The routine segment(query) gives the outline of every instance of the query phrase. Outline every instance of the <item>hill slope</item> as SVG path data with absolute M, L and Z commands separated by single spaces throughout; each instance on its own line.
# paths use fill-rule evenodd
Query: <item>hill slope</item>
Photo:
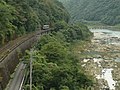
M 52 24 L 57 21 L 60 20 L 65 20 L 67 22 L 69 18 L 69 16 L 67 12 L 60 2 L 59 2 L 56 0 L 0 0 L 0 45 L 4 44 L 4 43 L 9 41 L 13 39 L 26 33 L 28 33 L 34 31 L 39 27 L 44 24 Z
M 65 0 L 59 0 L 63 2 L 66 7 L 69 11 L 72 17 L 72 20 L 75 21 L 80 21 L 84 19 L 84 20 L 93 21 L 100 21 L 105 24 L 112 25 L 114 25 L 120 23 L 120 0 L 67 0 L 63 1 Z

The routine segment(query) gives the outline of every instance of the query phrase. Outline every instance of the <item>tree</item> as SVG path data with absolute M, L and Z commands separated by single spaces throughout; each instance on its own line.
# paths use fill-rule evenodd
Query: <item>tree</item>
M 0 32 L 2 32 L 0 36 L 0 44 L 4 44 L 4 43 L 16 38 L 20 36 L 21 36 L 26 33 L 33 32 L 38 29 L 37 26 L 40 29 L 41 26 L 45 24 L 48 24 L 52 26 L 53 24 L 59 20 L 65 20 L 67 23 L 69 19 L 69 15 L 68 13 L 63 6 L 62 3 L 61 3 L 56 0 L 20 0 L 22 1 L 16 0 L 1 0 L 0 3 Z
M 119 8 L 120 10 L 120 0 L 58 0 L 62 2 L 63 2 L 64 6 L 66 7 L 69 12 L 71 16 L 71 22 L 78 22 L 83 21 L 83 22 L 87 20 L 88 21 L 99 21 L 105 24 L 110 25 L 115 25 L 120 23 L 119 19 L 115 19 L 118 17 L 119 17 L 120 13 Z M 104 6 L 106 7 L 103 7 Z
M 33 85 L 39 89 L 40 90 L 82 90 L 80 89 L 84 90 L 89 86 L 90 86 L 93 84 L 91 79 L 88 76 L 84 75 L 83 71 L 81 69 L 79 65 L 78 67 L 78 59 L 75 58 L 73 54 L 71 50 L 70 52 L 70 47 L 66 44 L 68 43 L 65 36 L 66 35 L 68 36 L 70 40 L 81 40 L 81 38 L 75 38 L 79 36 L 79 33 L 85 35 L 91 32 L 87 32 L 86 34 L 87 29 L 89 31 L 86 27 L 87 26 L 73 25 L 72 26 L 68 26 L 67 29 L 63 29 L 62 31 L 54 32 L 48 35 L 42 35 L 37 45 L 36 46 L 36 50 L 33 52 L 35 52 L 33 55 L 34 60 L 33 67 Z M 29 60 L 29 55 L 27 55 L 25 59 L 25 60 Z M 71 44 L 74 42 L 68 42 Z M 75 32 L 76 34 L 76 35 L 74 34 Z M 85 29 L 85 34 L 84 32 Z M 83 40 L 85 40 L 84 38 Z
M 67 57 L 66 56 L 67 51 L 65 47 L 63 46 L 58 42 L 49 42 L 49 43 L 43 46 L 41 50 L 41 54 L 42 52 L 44 56 L 45 54 L 46 60 L 47 58 L 49 62 L 58 62 L 63 60 Z
M 61 29 L 66 29 L 68 25 L 65 21 L 57 21 L 54 25 L 55 28 L 53 29 L 56 31 L 63 30 Z
M 16 19 L 15 15 L 14 17 L 15 12 L 15 8 L 10 5 L 8 5 L 3 1 L 1 1 L 0 4 L 0 30 L 1 34 L 0 32 L 1 36 L 0 34 L 1 38 L 0 39 L 1 43 L 0 44 L 4 44 L 6 40 L 7 41 L 13 39 L 14 34 L 15 36 L 16 25 L 15 27 L 12 23 L 12 20 Z

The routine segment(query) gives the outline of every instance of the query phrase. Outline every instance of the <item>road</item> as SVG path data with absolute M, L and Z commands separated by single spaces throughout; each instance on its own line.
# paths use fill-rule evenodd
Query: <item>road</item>
M 37 41 L 41 35 L 42 34 L 43 34 L 53 31 L 50 29 L 48 30 L 39 30 L 33 33 L 31 33 L 27 35 L 20 37 L 12 41 L 11 41 L 2 47 L 0 47 L 0 67 L 3 68 L 1 72 L 2 72 L 2 76 L 0 77 L 4 77 L 3 78 L 1 86 L 3 87 L 3 90 L 6 86 L 10 78 L 10 76 L 14 71 L 15 68 L 19 61 L 18 59 L 20 59 L 16 57 L 18 57 L 17 55 L 19 54 L 16 54 L 19 49 L 24 52 L 25 50 L 29 48 L 36 42 L 37 42 Z M 22 79 L 20 78 L 20 80 L 19 79 L 19 77 L 23 77 L 21 76 L 24 74 L 21 74 L 21 73 L 23 72 L 21 68 L 20 68 L 16 71 L 18 72 L 22 72 L 20 73 L 19 74 L 21 75 L 17 76 L 19 75 L 16 75 L 17 78 L 15 79 L 18 80 L 20 81 Z M 18 85 L 21 86 L 19 85 L 20 83 L 21 82 L 16 82 L 16 85 L 15 85 L 11 85 L 14 86 L 18 87 L 17 84 Z M 12 89 L 14 88 L 10 89 L 11 90 L 18 90 L 16 89 Z M 25 47 L 24 45 L 25 43 Z M 15 83 L 15 80 L 14 81 Z
M 25 69 L 26 65 L 21 62 L 18 66 L 15 73 L 14 72 L 13 79 L 11 79 L 9 84 L 6 89 L 7 90 L 22 90 L 19 88 L 21 88 L 25 75 Z

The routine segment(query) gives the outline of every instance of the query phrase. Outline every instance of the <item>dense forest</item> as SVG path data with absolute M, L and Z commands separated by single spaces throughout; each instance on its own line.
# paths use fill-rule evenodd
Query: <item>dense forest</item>
M 69 16 L 68 12 L 65 9 L 60 2 L 59 2 L 55 0 L 0 0 L 0 45 L 1 45 L 17 37 L 30 32 L 37 30 L 37 28 L 39 28 L 44 24 L 48 24 L 52 26 L 53 23 L 59 20 L 66 20 L 64 21 L 68 22 Z
M 28 33 L 33 32 L 41 28 L 43 24 L 49 24 L 51 28 L 52 26 L 54 30 L 54 31 L 48 34 L 45 34 L 41 36 L 39 41 L 38 42 L 33 48 L 34 49 L 32 52 L 28 50 L 24 56 L 20 60 L 27 64 L 28 72 L 29 70 L 29 61 L 31 57 L 31 53 L 32 54 L 33 66 L 33 74 L 32 72 L 33 78 L 33 89 L 31 90 L 85 90 L 90 89 L 93 85 L 92 77 L 87 75 L 85 75 L 84 71 L 81 66 L 80 61 L 74 54 L 71 49 L 71 45 L 76 42 L 85 41 L 90 41 L 92 34 L 86 26 L 80 23 L 69 25 L 71 24 L 68 24 L 70 16 L 66 10 L 60 2 L 56 0 L 0 0 L 0 45 L 4 45 L 7 42 L 18 37 Z M 25 90 L 29 90 L 29 79 L 27 79 L 25 84 L 24 87 Z
M 87 20 L 88 21 L 99 21 L 105 24 L 111 25 L 115 25 L 120 23 L 120 0 L 60 0 L 58 1 L 62 1 L 71 15 L 72 19 L 72 22 L 81 21 Z
M 34 50 L 32 51 L 27 51 L 26 56 L 22 59 L 26 64 L 28 61 L 28 69 L 29 67 L 29 61 L 32 53 L 33 61 L 33 90 L 86 90 L 90 89 L 93 85 L 93 82 L 91 77 L 84 74 L 84 70 L 82 68 L 80 64 L 80 60 L 74 54 L 71 49 L 71 45 L 77 41 L 77 42 L 89 40 L 92 35 L 92 34 L 87 27 L 81 24 L 69 25 L 65 22 L 64 21 L 60 21 L 55 24 L 55 32 L 48 34 L 42 36 L 39 41 L 34 48 Z M 29 79 L 28 81 L 25 86 L 24 85 L 25 90 L 29 90 Z M 56 31 L 57 29 L 57 33 Z

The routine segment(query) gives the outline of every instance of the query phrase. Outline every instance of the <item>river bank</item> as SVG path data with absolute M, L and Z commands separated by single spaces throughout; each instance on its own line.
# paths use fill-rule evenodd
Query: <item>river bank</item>
M 97 90 L 94 88 L 97 88 L 99 90 L 120 90 L 120 74 L 119 76 L 120 68 L 120 32 L 118 31 L 113 31 L 105 29 L 94 29 L 90 30 L 94 33 L 94 36 L 90 44 L 87 44 L 87 47 L 81 52 L 82 51 L 78 51 L 79 57 L 81 61 L 83 69 L 85 70 L 86 74 L 92 75 L 94 78 L 95 85 L 93 90 Z
M 88 26 L 89 29 L 107 29 L 116 31 L 120 31 L 120 24 L 114 25 L 108 25 L 104 24 L 99 21 L 83 21 L 83 23 L 87 26 Z

